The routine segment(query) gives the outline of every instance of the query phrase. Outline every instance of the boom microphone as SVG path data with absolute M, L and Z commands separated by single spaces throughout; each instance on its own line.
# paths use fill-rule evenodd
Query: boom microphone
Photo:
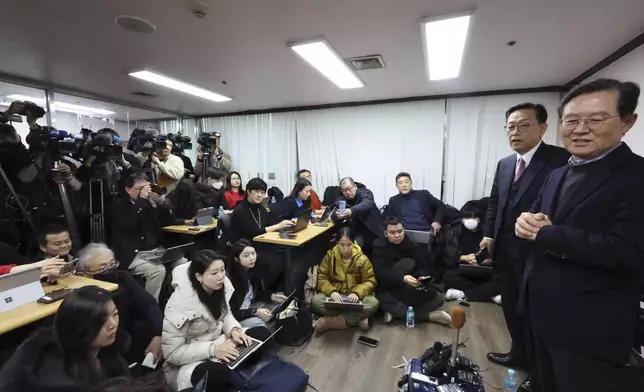
M 460 329 L 464 326 L 466 319 L 465 311 L 461 307 L 457 307 L 452 310 L 451 315 L 451 321 L 453 329 L 454 329 L 453 336 L 452 348 L 450 364 L 452 367 L 456 367 L 456 358 L 458 349 L 459 341 Z

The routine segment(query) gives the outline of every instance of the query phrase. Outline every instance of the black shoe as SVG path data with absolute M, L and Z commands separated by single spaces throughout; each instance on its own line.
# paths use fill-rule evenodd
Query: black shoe
M 487 353 L 487 359 L 491 362 L 505 367 L 522 369 L 526 369 L 525 362 L 515 355 L 511 353 Z
M 534 390 L 532 385 L 533 385 L 532 381 L 530 377 L 527 377 L 524 382 L 518 387 L 517 392 L 531 392 Z

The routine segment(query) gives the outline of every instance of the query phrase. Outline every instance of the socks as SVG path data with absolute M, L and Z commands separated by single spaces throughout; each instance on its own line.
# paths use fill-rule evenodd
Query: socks
M 502 299 L 500 294 L 494 297 L 492 297 L 493 302 L 494 302 L 499 305 L 503 304 L 502 303 Z
M 456 289 L 448 289 L 445 295 L 445 300 L 453 300 L 465 298 L 465 296 L 464 292 Z

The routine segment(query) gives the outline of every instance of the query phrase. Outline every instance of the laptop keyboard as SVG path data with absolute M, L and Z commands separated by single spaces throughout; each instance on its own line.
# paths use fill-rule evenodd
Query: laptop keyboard
M 234 369 L 237 365 L 244 361 L 256 348 L 262 344 L 262 342 L 258 340 L 253 339 L 251 345 L 247 346 L 243 344 L 239 344 L 235 347 L 239 354 L 238 358 L 233 361 L 227 363 L 227 365 L 230 369 Z

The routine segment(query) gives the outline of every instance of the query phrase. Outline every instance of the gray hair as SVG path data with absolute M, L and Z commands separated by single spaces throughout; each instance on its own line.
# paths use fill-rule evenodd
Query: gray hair
M 99 255 L 107 253 L 113 256 L 113 252 L 105 243 L 90 243 L 79 251 L 77 264 L 76 269 L 82 272 L 88 271 L 90 269 L 89 264 Z
M 340 186 L 341 188 L 344 184 L 348 183 L 352 185 L 355 185 L 355 182 L 352 177 L 344 177 L 340 182 Z

